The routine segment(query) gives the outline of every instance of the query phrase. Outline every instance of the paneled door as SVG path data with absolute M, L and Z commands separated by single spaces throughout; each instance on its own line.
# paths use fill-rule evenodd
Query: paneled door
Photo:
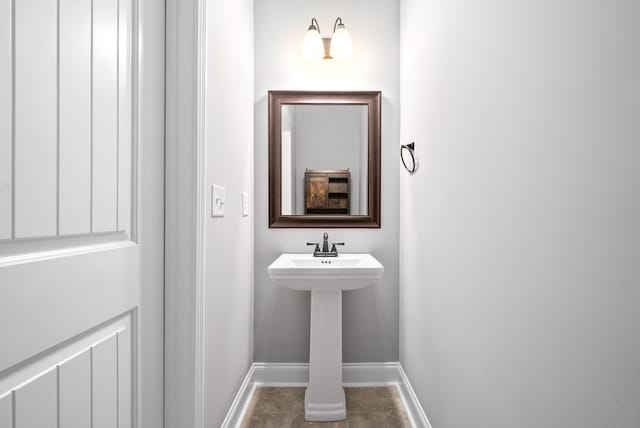
M 163 386 L 163 309 L 164 19 L 164 3 L 160 0 L 0 0 L 0 428 L 98 428 L 161 427 Z

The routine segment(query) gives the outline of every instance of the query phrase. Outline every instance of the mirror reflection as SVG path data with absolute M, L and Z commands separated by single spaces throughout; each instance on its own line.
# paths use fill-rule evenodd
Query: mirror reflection
M 281 110 L 281 215 L 367 215 L 368 196 L 368 105 L 351 104 L 347 105 L 297 104 L 283 104 Z

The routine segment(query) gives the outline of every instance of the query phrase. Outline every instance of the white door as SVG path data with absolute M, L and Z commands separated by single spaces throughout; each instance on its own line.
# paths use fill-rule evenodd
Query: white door
M 156 0 L 0 0 L 0 428 L 81 427 L 162 427 L 163 380 L 163 160 L 164 2 Z

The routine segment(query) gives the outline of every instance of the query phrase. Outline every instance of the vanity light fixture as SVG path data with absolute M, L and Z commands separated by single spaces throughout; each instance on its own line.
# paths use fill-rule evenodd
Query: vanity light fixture
M 323 41 L 320 35 L 319 30 L 319 25 L 316 19 L 312 17 L 311 23 L 305 35 L 303 45 L 303 54 L 306 59 L 311 61 L 315 60 L 320 59 L 324 56 L 324 50 Z
M 349 59 L 352 54 L 352 43 L 351 38 L 340 16 L 334 22 L 334 28 L 332 37 L 321 37 L 318 21 L 313 17 L 305 35 L 303 45 L 303 54 L 305 59 L 312 61 L 323 59 L 333 59 L 342 60 Z

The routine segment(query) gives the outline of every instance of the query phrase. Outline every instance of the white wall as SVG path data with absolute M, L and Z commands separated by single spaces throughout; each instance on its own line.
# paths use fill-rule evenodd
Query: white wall
M 492 427 L 608 427 L 631 428 L 640 426 L 640 333 L 640 166 L 640 48 L 640 3 L 632 1 L 484 1 L 403 0 L 402 7 L 402 142 L 414 140 L 422 164 L 416 175 L 401 174 L 401 260 L 400 351 L 402 363 L 435 428 Z
M 207 183 L 226 187 L 226 216 L 221 218 L 211 218 L 208 212 L 206 221 L 205 312 L 205 426 L 220 426 L 253 360 L 253 211 L 253 200 L 249 201 L 250 213 L 248 217 L 242 217 L 242 191 L 253 195 L 253 6 L 252 0 L 240 0 L 227 2 L 207 2 L 206 163 Z M 233 43 L 228 39 L 233 34 Z M 207 210 L 211 206 L 208 198 Z
M 385 265 L 384 278 L 378 286 L 345 293 L 343 300 L 343 361 L 396 361 L 398 356 L 398 166 L 395 153 L 398 145 L 399 121 L 399 3 L 394 0 L 304 0 L 255 0 L 255 189 L 256 193 L 255 240 L 255 361 L 308 362 L 309 336 L 309 294 L 275 286 L 268 278 L 267 267 L 281 252 L 307 252 L 306 242 L 321 239 L 322 229 L 268 229 L 267 91 L 271 89 L 326 90 L 381 90 L 383 95 L 382 116 L 382 229 L 344 229 L 328 230 L 330 238 L 346 242 L 345 252 L 371 252 Z M 323 33 L 331 30 L 336 17 L 341 16 L 353 39 L 354 58 L 344 63 L 332 61 L 306 63 L 301 54 L 302 39 L 310 21 L 315 15 Z

